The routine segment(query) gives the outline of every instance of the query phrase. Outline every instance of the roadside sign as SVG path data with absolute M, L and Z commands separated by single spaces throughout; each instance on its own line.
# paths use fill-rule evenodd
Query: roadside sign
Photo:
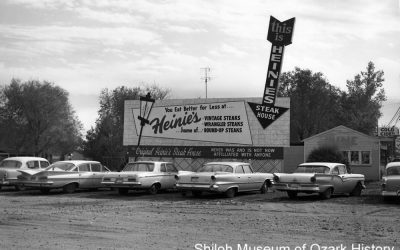
M 292 44 L 292 37 L 294 29 L 295 18 L 292 18 L 283 22 L 281 22 L 277 19 L 271 16 L 268 31 L 267 40 L 272 43 L 265 87 L 263 94 L 263 99 L 262 104 L 252 103 L 249 102 L 250 107 L 264 129 L 266 128 L 288 110 L 288 108 L 280 107 L 275 106 L 275 103 L 278 90 L 278 84 L 283 58 L 285 46 Z

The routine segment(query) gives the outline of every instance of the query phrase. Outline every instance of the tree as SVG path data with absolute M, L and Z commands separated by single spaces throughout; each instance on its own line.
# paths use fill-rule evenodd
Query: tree
M 121 161 L 126 154 L 126 148 L 123 147 L 123 131 L 124 109 L 124 104 L 125 100 L 138 100 L 140 96 L 150 92 L 152 97 L 156 99 L 164 99 L 169 95 L 170 90 L 161 88 L 156 85 L 150 85 L 152 86 L 128 88 L 124 86 L 118 87 L 111 91 L 107 89 L 103 89 L 100 94 L 100 108 L 98 112 L 98 116 L 94 129 L 93 127 L 87 132 L 86 139 L 84 143 L 84 153 L 85 155 L 103 162 L 109 167 L 116 169 L 120 167 Z
M 378 120 L 382 115 L 380 111 L 382 104 L 386 99 L 385 90 L 382 88 L 384 79 L 383 77 L 384 73 L 382 70 L 375 71 L 375 67 L 373 62 L 369 62 L 367 66 L 366 71 L 356 75 L 352 81 L 347 80 L 347 86 L 348 92 L 342 94 L 341 99 L 342 108 L 344 112 L 341 113 L 340 119 L 343 120 L 343 125 L 372 136 L 378 123 Z
M 23 82 L 13 78 L 10 85 L 6 85 L 1 91 L 0 112 L 0 126 L 1 130 L 0 135 L 3 139 L 3 143 L 14 150 L 16 154 L 30 154 L 35 155 L 56 154 L 63 155 L 76 149 L 81 144 L 81 132 L 82 126 L 71 106 L 68 99 L 68 93 L 63 89 L 47 81 L 42 82 L 34 80 Z
M 306 138 L 331 128 L 337 125 L 337 118 L 340 112 L 339 100 L 341 93 L 341 91 L 328 83 L 321 72 L 315 73 L 307 69 L 301 69 L 296 67 L 294 71 L 283 73 L 280 78 L 281 82 L 278 96 L 289 97 L 291 101 L 290 110 L 290 117 L 291 123 L 290 130 L 291 142 L 299 142 Z

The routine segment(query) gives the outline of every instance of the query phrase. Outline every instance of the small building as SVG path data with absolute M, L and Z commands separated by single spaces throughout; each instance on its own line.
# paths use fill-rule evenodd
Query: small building
M 366 180 L 378 180 L 381 178 L 380 159 L 380 142 L 379 138 L 365 134 L 341 125 L 308 138 L 304 139 L 304 159 L 306 160 L 311 151 L 322 146 L 335 146 L 339 151 L 343 152 L 344 156 L 347 157 L 350 167 L 353 173 L 365 174 Z

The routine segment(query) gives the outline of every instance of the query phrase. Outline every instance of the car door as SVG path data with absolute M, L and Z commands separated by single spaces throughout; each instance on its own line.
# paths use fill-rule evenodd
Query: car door
M 249 164 L 245 164 L 247 165 L 243 165 L 243 167 L 245 174 L 246 175 L 248 184 L 247 185 L 248 190 L 256 190 L 260 189 L 262 184 L 264 181 L 265 180 L 261 180 L 261 177 L 257 175 L 255 175 L 253 170 Z
M 178 173 L 178 171 L 175 166 L 171 163 L 165 163 L 166 172 L 163 178 L 164 186 L 164 188 L 170 189 L 168 188 L 173 188 L 176 182 L 175 177 Z
M 351 174 L 347 173 L 347 170 L 345 165 L 339 165 L 338 168 L 339 172 L 339 176 L 341 177 L 343 182 L 342 185 L 343 185 L 342 189 L 341 189 L 343 193 L 347 193 L 351 192 L 354 188 L 356 184 L 356 182 L 355 180 L 351 178 Z
M 103 166 L 99 163 L 91 163 L 90 165 L 91 169 L 91 172 L 88 177 L 90 179 L 91 187 L 92 188 L 96 188 L 101 187 L 101 182 L 104 175 Z
M 334 193 L 343 193 L 343 182 L 342 178 L 339 173 L 339 168 L 340 167 L 336 166 L 331 170 L 331 181 L 334 188 Z
M 248 174 L 245 173 L 244 166 L 242 165 L 237 165 L 235 169 L 235 174 L 233 175 L 233 179 L 234 177 L 236 183 L 238 186 L 239 191 L 244 191 L 249 190 L 249 182 L 248 178 L 250 178 Z
M 94 177 L 90 169 L 90 163 L 83 163 L 78 166 L 78 177 L 79 187 L 82 188 L 90 188 L 92 187 L 93 177 Z

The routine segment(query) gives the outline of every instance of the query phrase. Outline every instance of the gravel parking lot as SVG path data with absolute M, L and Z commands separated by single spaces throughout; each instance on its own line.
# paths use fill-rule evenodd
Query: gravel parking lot
M 385 250 L 400 249 L 400 204 L 396 201 L 385 204 L 379 196 L 379 183 L 369 183 L 361 198 L 341 196 L 326 200 L 321 200 L 316 196 L 301 196 L 294 200 L 288 199 L 285 193 L 277 192 L 243 194 L 231 199 L 222 196 L 206 195 L 199 198 L 185 197 L 175 192 L 167 192 L 153 196 L 142 192 L 132 192 L 125 196 L 118 195 L 116 191 L 105 190 L 93 191 L 79 191 L 73 194 L 65 194 L 56 190 L 47 195 L 31 190 L 20 192 L 4 188 L 0 193 L 0 249 L 187 249 L 218 250 L 233 249 L 261 250 L 259 249 L 278 250 Z

